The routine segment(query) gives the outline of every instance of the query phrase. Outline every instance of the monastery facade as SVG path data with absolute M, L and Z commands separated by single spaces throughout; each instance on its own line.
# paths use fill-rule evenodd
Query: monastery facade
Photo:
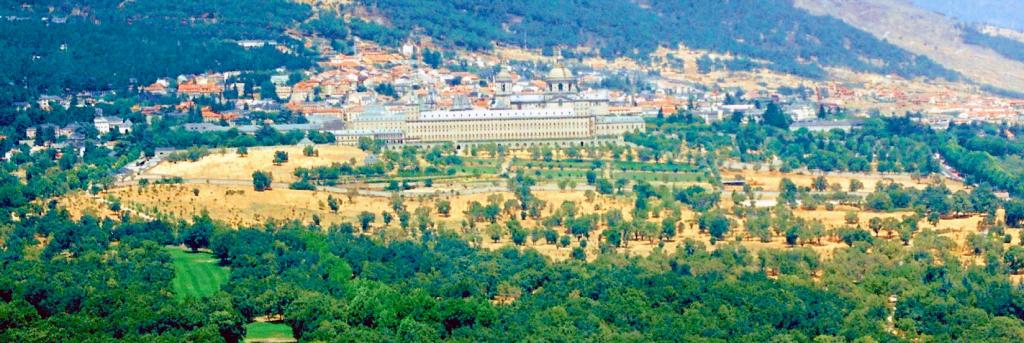
M 512 90 L 512 77 L 504 70 L 493 79 L 494 95 L 490 108 L 475 108 L 463 106 L 455 106 L 451 109 L 415 111 L 399 114 L 391 113 L 379 107 L 371 107 L 348 122 L 347 127 L 362 133 L 373 132 L 390 133 L 389 140 L 394 141 L 394 132 L 402 132 L 401 142 L 408 144 L 435 144 L 449 142 L 458 144 L 493 143 L 519 146 L 539 144 L 584 145 L 610 141 L 621 141 L 624 134 L 644 130 L 644 121 L 640 116 L 608 115 L 608 96 L 581 94 L 576 78 L 565 67 L 555 67 L 545 78 L 547 88 L 543 94 L 514 94 Z

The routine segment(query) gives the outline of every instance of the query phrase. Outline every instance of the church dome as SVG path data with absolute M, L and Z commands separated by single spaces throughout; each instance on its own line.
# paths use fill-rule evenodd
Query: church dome
M 564 79 L 570 79 L 574 77 L 571 71 L 563 66 L 557 65 L 551 69 L 547 75 L 547 79 L 551 80 Z

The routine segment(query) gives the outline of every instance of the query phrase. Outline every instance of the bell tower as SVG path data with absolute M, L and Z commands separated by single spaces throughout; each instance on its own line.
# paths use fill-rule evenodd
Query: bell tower
M 502 70 L 495 76 L 493 81 L 494 93 L 494 102 L 492 106 L 495 109 L 507 109 L 511 108 L 511 100 L 513 80 L 510 73 L 503 67 Z

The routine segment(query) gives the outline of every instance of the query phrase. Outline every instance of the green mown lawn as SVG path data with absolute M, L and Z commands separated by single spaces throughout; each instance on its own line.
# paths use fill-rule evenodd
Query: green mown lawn
M 282 341 L 292 339 L 292 332 L 290 327 L 284 324 L 279 323 L 257 322 L 246 324 L 246 334 L 245 341 L 252 341 L 269 340 Z
M 212 254 L 200 252 L 193 253 L 177 248 L 170 247 L 166 249 L 172 258 L 175 271 L 175 276 L 173 280 L 173 286 L 177 299 L 183 299 L 190 297 L 201 297 L 211 295 L 218 291 L 228 278 L 228 269 L 217 264 L 217 260 Z

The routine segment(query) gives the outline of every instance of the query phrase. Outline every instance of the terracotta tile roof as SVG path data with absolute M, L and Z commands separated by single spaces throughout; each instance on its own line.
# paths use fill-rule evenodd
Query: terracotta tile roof
M 188 100 L 180 103 L 176 106 L 176 110 L 181 111 L 189 110 L 190 109 L 195 106 L 194 102 L 190 100 Z
M 238 114 L 233 112 L 222 113 L 218 113 L 212 110 L 212 108 L 208 106 L 204 106 L 201 111 L 201 114 L 204 120 L 232 120 L 240 118 Z
M 219 94 L 223 91 L 222 87 L 214 83 L 201 83 L 194 80 L 185 82 L 178 85 L 178 92 L 185 94 L 199 94 L 206 95 Z

